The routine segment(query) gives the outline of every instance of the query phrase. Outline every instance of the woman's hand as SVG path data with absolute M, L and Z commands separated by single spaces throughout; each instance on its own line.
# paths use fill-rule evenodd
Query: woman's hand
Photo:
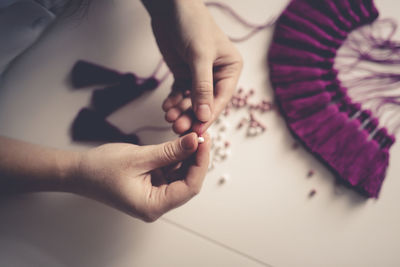
M 152 17 L 152 26 L 160 50 L 175 79 L 171 93 L 163 103 L 163 108 L 166 113 L 166 121 L 173 123 L 173 128 L 176 133 L 181 134 L 191 129 L 200 134 L 204 132 L 218 116 L 230 100 L 236 86 L 242 67 L 242 59 L 237 50 L 216 24 L 205 6 L 201 0 L 142 0 Z M 185 93 L 187 90 L 191 94 Z
M 205 142 L 199 145 L 196 133 L 192 133 L 173 141 L 153 146 L 139 146 L 121 143 L 108 144 L 97 147 L 86 152 L 75 152 L 46 148 L 36 145 L 3 137 L 0 137 L 0 195 L 5 194 L 45 191 L 57 191 L 74 193 L 100 201 L 138 218 L 148 221 L 153 221 L 166 212 L 183 204 L 199 192 L 208 168 L 210 145 L 209 137 L 205 134 Z
M 191 133 L 174 141 L 152 146 L 139 146 L 128 144 L 107 144 L 90 150 L 81 156 L 75 177 L 69 186 L 72 192 L 103 202 L 133 216 L 149 222 L 154 221 L 164 213 L 185 203 L 199 192 L 208 168 L 210 143 L 207 135 L 205 135 L 205 143 L 199 144 L 195 133 Z

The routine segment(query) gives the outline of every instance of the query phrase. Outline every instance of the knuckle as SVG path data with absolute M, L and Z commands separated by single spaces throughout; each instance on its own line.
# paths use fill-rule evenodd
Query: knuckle
M 167 142 L 163 147 L 163 151 L 162 155 L 163 159 L 164 159 L 168 161 L 172 160 L 176 158 L 176 152 L 174 144 L 171 142 Z
M 210 53 L 209 49 L 206 48 L 208 47 L 200 43 L 195 43 L 194 45 L 193 43 L 192 49 L 190 52 L 190 57 L 195 60 L 204 60 L 211 56 L 208 54 L 211 54 Z
M 197 83 L 195 87 L 196 89 L 197 96 L 210 97 L 213 95 L 213 86 L 211 82 L 207 81 L 201 81 Z

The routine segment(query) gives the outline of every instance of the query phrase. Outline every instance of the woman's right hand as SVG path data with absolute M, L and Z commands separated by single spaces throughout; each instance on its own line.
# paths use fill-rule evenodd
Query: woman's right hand
M 83 153 L 80 157 L 74 173 L 73 179 L 69 180 L 69 187 L 72 192 L 103 202 L 128 214 L 148 222 L 152 222 L 166 212 L 183 204 L 197 194 L 200 190 L 208 168 L 210 147 L 210 140 L 207 134 L 203 135 L 205 139 L 205 143 L 199 144 L 195 133 L 191 133 L 172 141 L 157 145 L 143 146 L 121 143 L 103 145 Z

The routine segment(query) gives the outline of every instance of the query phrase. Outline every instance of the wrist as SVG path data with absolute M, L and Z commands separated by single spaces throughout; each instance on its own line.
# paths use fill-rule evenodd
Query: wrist
M 68 192 L 72 193 L 76 191 L 77 184 L 77 180 L 79 180 L 79 166 L 81 161 L 82 153 L 80 152 L 76 152 L 70 151 L 66 152 L 61 150 L 60 153 L 57 157 L 58 179 L 58 188 L 55 189 L 58 191 Z

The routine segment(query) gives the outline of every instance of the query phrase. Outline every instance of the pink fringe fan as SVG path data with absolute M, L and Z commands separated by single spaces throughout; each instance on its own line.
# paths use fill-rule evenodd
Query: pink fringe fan
M 367 85 L 373 80 L 379 80 L 382 86 L 389 86 L 386 80 L 392 78 L 390 86 L 400 81 L 399 74 L 379 73 L 372 69 L 368 75 L 363 77 L 352 87 L 345 88 L 338 78 L 338 71 L 333 67 L 337 60 L 337 51 L 343 44 L 349 33 L 361 26 L 372 23 L 378 16 L 378 12 L 372 0 L 292 0 L 278 20 L 268 57 L 270 72 L 270 78 L 275 91 L 277 101 L 289 127 L 295 137 L 301 141 L 307 149 L 331 169 L 341 181 L 367 197 L 377 198 L 384 180 L 389 161 L 389 150 L 395 141 L 394 135 L 389 134 L 387 128 L 379 127 L 380 111 L 383 105 L 400 105 L 400 97 L 386 94 L 365 96 L 366 92 L 362 92 L 361 102 L 356 102 L 352 94 L 360 84 Z M 345 43 L 353 48 L 353 53 L 347 56 L 356 60 L 350 67 L 354 67 L 361 61 L 384 64 L 396 64 L 388 58 L 399 58 L 400 46 L 389 38 L 385 39 L 377 38 L 361 29 L 361 37 Z M 363 107 L 366 101 L 375 101 L 376 105 L 369 109 Z M 396 132 L 398 125 L 391 130 Z M 382 51 L 378 53 L 372 53 L 376 50 Z M 369 45 L 369 49 L 363 49 Z

